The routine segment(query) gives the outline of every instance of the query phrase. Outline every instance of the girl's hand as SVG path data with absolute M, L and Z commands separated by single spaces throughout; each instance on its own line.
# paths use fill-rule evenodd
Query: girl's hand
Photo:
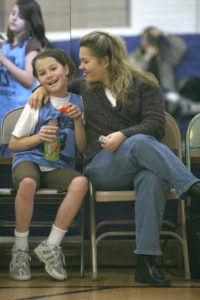
M 39 137 L 42 143 L 43 142 L 52 142 L 56 137 L 56 132 L 58 128 L 54 126 L 49 126 L 49 125 L 47 126 L 42 126 L 40 129 L 39 133 Z
M 39 107 L 40 108 L 44 102 L 45 105 L 48 102 L 49 98 L 49 94 L 43 86 L 41 86 L 39 87 L 33 92 L 28 101 L 29 104 L 31 108 L 35 108 L 35 109 Z
M 81 112 L 80 108 L 76 105 L 69 102 L 66 106 L 67 112 L 67 114 L 75 120 L 79 119 L 80 117 L 81 119 Z
M 107 136 L 106 137 L 110 140 L 106 143 L 101 145 L 103 148 L 109 151 L 113 151 L 117 150 L 121 143 L 125 140 L 126 140 L 127 137 L 121 132 L 115 132 L 111 134 L 110 134 Z
M 0 48 L 0 64 L 3 64 L 3 59 L 4 61 L 5 56 Z

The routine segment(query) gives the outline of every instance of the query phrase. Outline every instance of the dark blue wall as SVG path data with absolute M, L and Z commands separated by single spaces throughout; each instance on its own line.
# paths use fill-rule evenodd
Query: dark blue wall
M 183 59 L 177 68 L 175 72 L 175 76 L 177 83 L 182 79 L 187 77 L 200 76 L 200 34 L 183 34 L 185 35 L 178 35 L 183 38 L 187 44 L 188 50 Z M 71 55 L 74 60 L 76 64 L 78 70 L 78 65 L 80 64 L 79 55 L 79 38 L 72 39 L 71 42 L 67 41 L 61 41 L 53 42 L 54 47 L 63 49 L 67 51 Z M 125 41 L 127 48 L 128 54 L 139 46 L 140 36 L 121 36 Z M 79 71 L 77 75 L 82 75 Z

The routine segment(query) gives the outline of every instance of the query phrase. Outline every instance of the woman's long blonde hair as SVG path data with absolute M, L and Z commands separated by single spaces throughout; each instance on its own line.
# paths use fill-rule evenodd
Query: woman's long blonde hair
M 140 77 L 144 80 L 148 82 L 152 85 L 158 85 L 156 78 L 151 74 L 147 72 L 142 71 L 135 67 L 128 61 L 127 56 L 127 51 L 125 43 L 121 37 L 114 35 L 101 31 L 93 31 L 86 35 L 81 38 L 79 44 L 80 48 L 85 47 L 89 48 L 93 56 L 100 60 L 107 56 L 110 62 L 109 67 L 110 89 L 112 94 L 118 99 L 123 100 L 121 101 L 126 102 L 129 100 L 127 94 L 129 89 L 133 83 L 133 73 L 135 77 Z M 92 88 L 100 84 L 99 83 L 91 83 L 89 84 Z

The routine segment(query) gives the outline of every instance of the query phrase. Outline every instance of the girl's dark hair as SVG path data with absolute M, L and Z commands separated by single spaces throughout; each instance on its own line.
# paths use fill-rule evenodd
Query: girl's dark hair
M 74 79 L 76 75 L 76 69 L 74 64 L 72 60 L 64 50 L 58 49 L 49 49 L 51 48 L 44 50 L 39 53 L 38 54 L 33 60 L 32 62 L 33 72 L 34 77 L 38 78 L 37 77 L 36 62 L 39 59 L 47 58 L 48 57 L 52 57 L 59 62 L 62 66 L 68 65 L 69 69 L 69 73 L 67 77 L 69 81 Z
M 27 29 L 25 34 L 21 40 L 25 40 L 30 36 L 37 39 L 42 44 L 40 45 L 44 48 L 48 48 L 53 46 L 51 44 L 45 36 L 45 27 L 40 7 L 38 3 L 34 0 L 18 0 L 14 3 L 19 7 L 19 11 L 20 13 L 22 18 L 26 21 L 27 25 Z M 12 43 L 14 39 L 14 35 L 12 31 L 11 31 L 8 26 L 7 34 L 8 42 Z

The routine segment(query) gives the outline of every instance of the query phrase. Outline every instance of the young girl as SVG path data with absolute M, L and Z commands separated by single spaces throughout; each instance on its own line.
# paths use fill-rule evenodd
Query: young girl
M 38 4 L 35 0 L 17 0 L 11 10 L 9 17 L 9 22 L 7 34 L 7 42 L 3 43 L 2 48 L 0 51 L 0 123 L 3 116 L 10 110 L 18 106 L 26 104 L 27 101 L 32 91 L 36 86 L 36 79 L 34 79 L 32 72 L 32 67 L 31 63 L 34 57 L 35 57 L 42 47 L 48 47 L 51 45 L 45 37 L 45 33 L 44 24 L 40 8 Z
M 11 151 L 14 152 L 12 177 L 14 186 L 17 191 L 15 206 L 16 222 L 15 239 L 10 266 L 10 275 L 13 279 L 20 280 L 27 280 L 31 278 L 29 262 L 30 258 L 28 254 L 28 241 L 29 227 L 33 211 L 33 204 L 35 191 L 39 187 L 54 188 L 67 192 L 59 208 L 50 234 L 47 240 L 42 242 L 34 251 L 36 255 L 41 261 L 45 263 L 45 269 L 49 275 L 58 280 L 63 280 L 67 278 L 67 273 L 63 266 L 64 257 L 60 248 L 60 244 L 66 232 L 68 227 L 77 213 L 87 191 L 88 185 L 87 179 L 75 170 L 75 164 L 76 148 L 80 153 L 84 150 L 86 143 L 85 131 L 82 121 L 81 113 L 82 105 L 81 99 L 77 94 L 68 93 L 66 76 L 70 79 L 75 69 L 73 64 L 64 50 L 48 49 L 39 53 L 33 60 L 33 72 L 40 82 L 50 94 L 50 100 L 48 104 L 37 110 L 33 109 L 27 104 L 12 134 L 9 146 Z M 58 120 L 60 143 L 60 154 L 58 159 L 54 161 L 46 160 L 44 156 L 44 142 L 51 142 L 56 136 L 56 127 L 47 125 L 52 118 Z M 68 115 L 58 109 L 63 105 L 67 108 Z

